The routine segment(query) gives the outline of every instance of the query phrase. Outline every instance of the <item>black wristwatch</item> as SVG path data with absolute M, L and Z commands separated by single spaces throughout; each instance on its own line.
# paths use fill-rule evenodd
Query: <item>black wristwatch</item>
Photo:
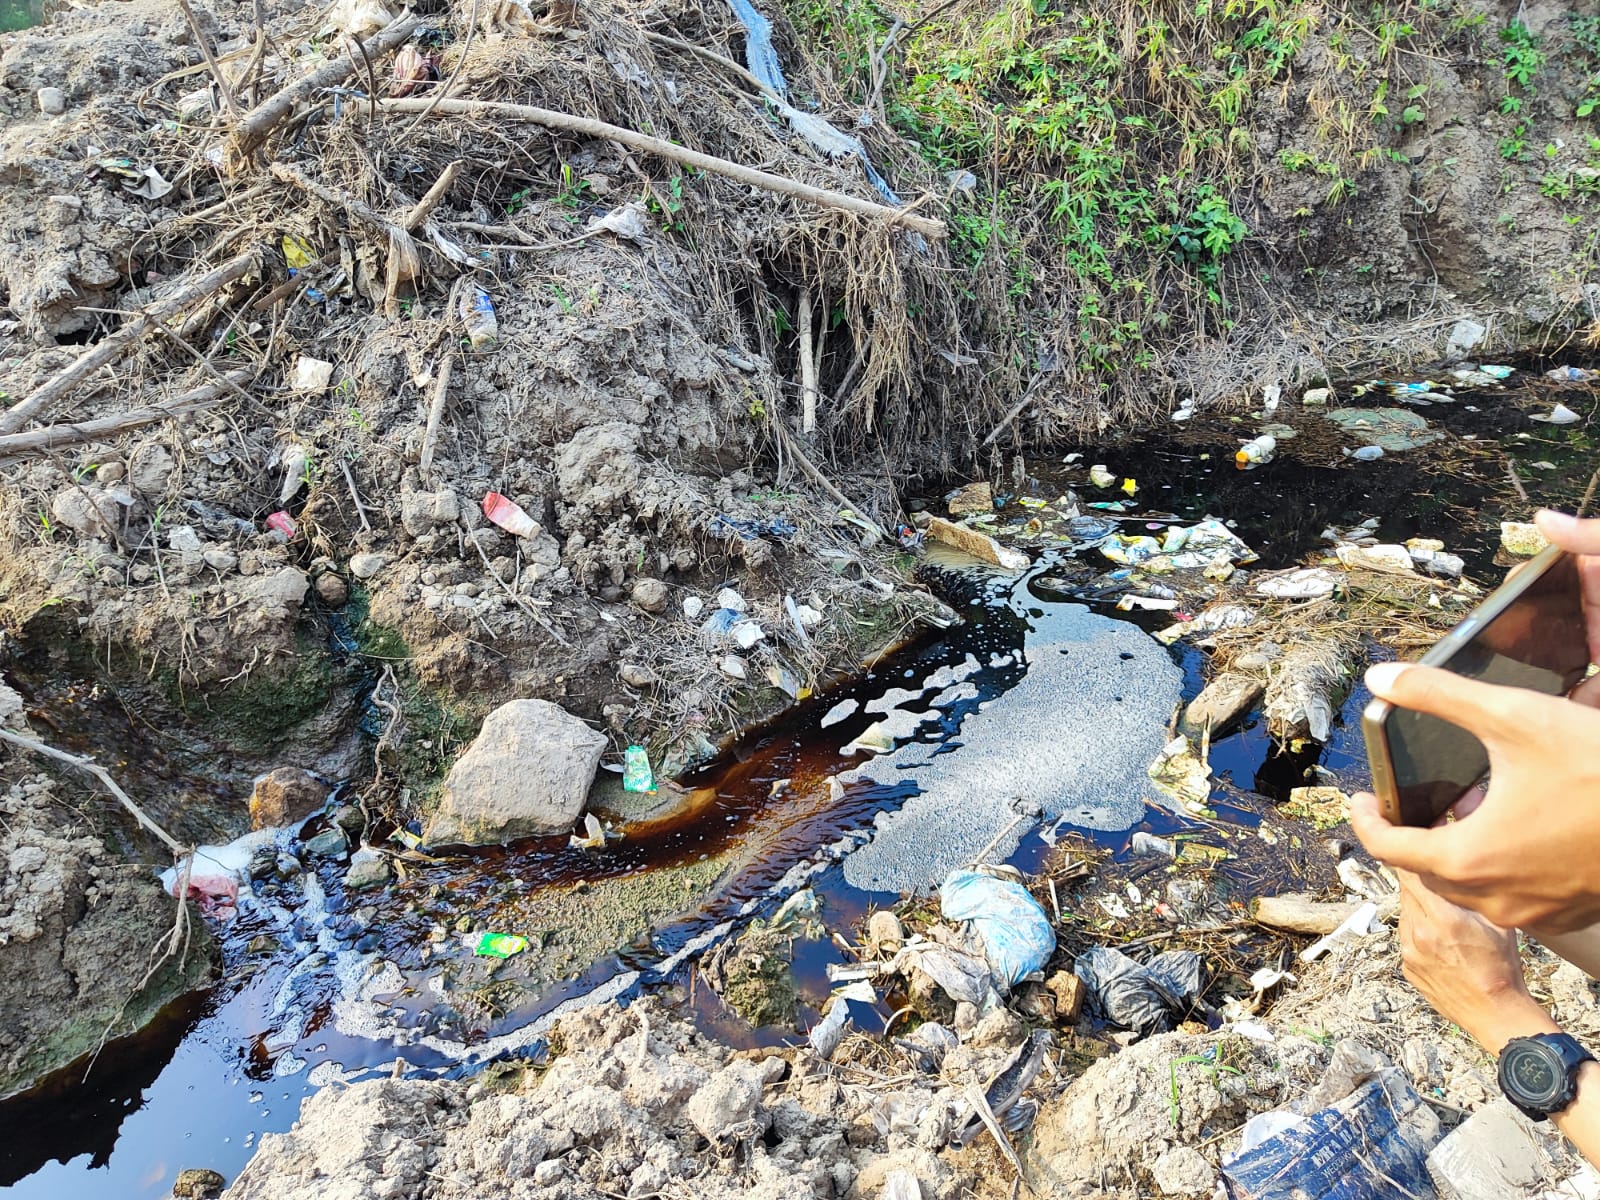
M 1546 1034 L 1511 1039 L 1500 1053 L 1497 1072 L 1499 1085 L 1507 1098 L 1532 1121 L 1545 1121 L 1550 1114 L 1562 1112 L 1575 1100 L 1577 1091 L 1576 1076 L 1583 1063 L 1597 1060 L 1572 1037 L 1566 1033 Z

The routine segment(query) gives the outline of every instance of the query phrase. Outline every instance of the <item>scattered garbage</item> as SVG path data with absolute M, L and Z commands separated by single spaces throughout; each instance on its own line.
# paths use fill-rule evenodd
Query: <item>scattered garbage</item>
M 732 625 L 730 632 L 736 644 L 743 650 L 749 650 L 766 637 L 765 630 L 756 621 L 744 620 Z
M 526 951 L 532 945 L 527 937 L 520 935 L 492 932 L 485 932 L 478 935 L 471 935 L 473 952 L 477 955 L 504 959 Z
M 458 302 L 458 312 L 467 340 L 474 351 L 482 352 L 492 348 L 498 339 L 498 323 L 495 309 L 491 298 L 486 290 L 475 284 L 469 284 L 462 293 Z
M 1012 987 L 1042 969 L 1056 945 L 1054 933 L 1045 911 L 1020 882 L 996 877 L 980 871 L 959 870 L 947 875 L 939 890 L 941 911 L 946 920 L 968 922 L 994 977 L 1006 987 Z
M 623 787 L 625 791 L 635 793 L 652 793 L 657 790 L 647 750 L 643 746 L 635 744 L 627 746 L 624 753 Z
M 1532 414 L 1530 420 L 1556 425 L 1565 425 L 1578 422 L 1581 418 L 1579 414 L 1562 403 L 1557 402 L 1549 414 Z
M 1415 566 L 1411 552 L 1404 546 L 1388 544 L 1366 546 L 1349 544 L 1337 546 L 1335 554 L 1339 562 L 1348 569 L 1407 575 L 1414 574 Z
M 1021 571 L 1027 569 L 1031 561 L 1026 554 L 1000 545 L 993 537 L 939 518 L 935 517 L 930 519 L 925 531 L 928 537 L 960 550 L 974 557 L 1008 571 Z
M 736 518 L 718 513 L 708 524 L 708 531 L 715 536 L 737 536 L 747 542 L 767 537 L 786 538 L 796 533 L 799 529 L 793 522 L 781 517 L 758 520 Z
M 1305 405 L 1312 407 L 1326 405 L 1332 397 L 1332 389 L 1328 387 L 1321 387 L 1306 390 L 1302 396 L 1302 400 Z
M 1348 688 L 1353 672 L 1352 652 L 1346 645 L 1332 639 L 1315 638 L 1297 641 L 1287 649 L 1268 682 L 1263 709 L 1271 733 L 1281 743 L 1292 743 L 1303 737 L 1322 744 L 1328 740 L 1334 716 Z
M 1254 588 L 1258 594 L 1278 599 L 1314 599 L 1333 595 L 1342 585 L 1342 578 L 1337 572 L 1321 567 L 1306 567 L 1272 574 L 1258 579 Z
M 600 215 L 592 216 L 586 226 L 586 233 L 609 232 L 637 243 L 647 243 L 650 233 L 650 222 L 644 206 L 637 201 L 631 201 Z
M 1540 552 L 1548 543 L 1544 536 L 1533 523 L 1501 521 L 1501 547 L 1507 554 L 1517 557 L 1530 557 Z
M 1301 961 L 1309 963 L 1315 961 L 1344 941 L 1365 936 L 1373 928 L 1378 916 L 1378 905 L 1370 901 L 1362 904 L 1331 932 L 1301 951 L 1299 957 Z
M 1086 986 L 1090 1004 L 1109 1021 L 1145 1037 L 1171 1029 L 1177 1019 L 1190 1012 L 1203 990 L 1203 964 L 1199 954 L 1189 950 L 1167 951 L 1141 964 L 1119 950 L 1096 945 L 1076 957 L 1073 970 Z
M 543 529 L 523 508 L 499 493 L 491 490 L 482 499 L 482 509 L 487 519 L 497 526 L 518 537 L 536 539 Z
M 1264 465 L 1273 461 L 1277 445 L 1277 439 L 1270 435 L 1263 434 L 1245 443 L 1235 454 L 1235 465 L 1241 469 L 1249 469 L 1254 466 Z
M 1171 840 L 1143 831 L 1137 831 L 1132 835 L 1129 848 L 1131 853 L 1136 855 L 1153 854 L 1168 858 L 1175 858 L 1176 848 Z
M 1211 768 L 1201 755 L 1197 755 L 1188 738 L 1180 734 L 1166 745 L 1148 769 L 1149 776 L 1159 790 L 1176 801 L 1183 811 L 1199 815 L 1208 814 L 1211 789 Z
M 283 479 L 280 489 L 280 507 L 285 506 L 308 481 L 310 458 L 304 447 L 297 444 L 286 447 L 280 458 L 280 465 L 283 472 Z
M 298 530 L 296 522 L 288 513 L 281 511 L 271 513 L 264 522 L 268 528 L 283 535 L 287 540 L 292 540 L 296 537 Z
M 1195 634 L 1203 634 L 1247 626 L 1255 622 L 1257 618 L 1256 612 L 1247 606 L 1236 604 L 1219 604 L 1206 609 L 1191 620 L 1170 626 L 1158 632 L 1155 637 L 1164 644 L 1170 645 L 1180 637 Z
M 1600 372 L 1567 365 L 1556 367 L 1545 372 L 1545 377 L 1560 383 L 1582 383 L 1600 380 Z
M 1353 460 L 1362 462 L 1375 461 L 1384 457 L 1385 452 L 1382 446 L 1376 445 L 1365 445 L 1352 451 L 1347 449 L 1340 451 Z
M 321 392 L 326 390 L 330 383 L 334 367 L 333 363 L 300 354 L 296 360 L 295 367 L 291 380 L 291 385 L 296 391 L 309 392 Z
M 747 679 L 747 673 L 745 661 L 737 655 L 727 654 L 719 661 L 719 669 L 725 674 L 732 678 L 739 679 Z
M 1364 436 L 1368 444 L 1389 452 L 1400 452 L 1420 447 L 1440 440 L 1445 436 L 1442 432 L 1431 427 L 1425 418 L 1411 410 L 1395 408 L 1339 408 L 1323 413 L 1324 418 L 1350 433 L 1358 433 Z M 1417 389 L 1427 392 L 1430 385 Z
M 876 992 L 868 982 L 857 980 L 834 992 L 827 1012 L 822 1020 L 812 1028 L 808 1036 L 808 1041 L 813 1051 L 825 1061 L 830 1061 L 835 1053 L 848 1025 L 853 1023 L 849 1006 L 851 1001 L 869 1004 L 876 1003 L 877 997 Z
M 841 753 L 846 755 L 861 752 L 876 754 L 889 753 L 894 749 L 895 739 L 885 722 L 879 721 L 872 724 L 858 734 L 854 740 L 841 749 Z

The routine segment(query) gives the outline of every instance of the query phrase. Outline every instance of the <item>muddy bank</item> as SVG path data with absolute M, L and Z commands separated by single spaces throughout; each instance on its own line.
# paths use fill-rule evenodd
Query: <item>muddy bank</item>
M 149 868 L 128 862 L 98 833 L 106 821 L 103 802 L 89 790 L 10 768 L 0 790 L 0 858 L 6 866 L 0 889 L 0 1099 L 26 1089 L 43 1077 L 94 1054 L 105 1043 L 138 1030 L 180 996 L 211 981 L 217 954 L 210 932 L 194 910 L 178 952 L 167 957 L 175 919 L 175 902 L 164 894 Z

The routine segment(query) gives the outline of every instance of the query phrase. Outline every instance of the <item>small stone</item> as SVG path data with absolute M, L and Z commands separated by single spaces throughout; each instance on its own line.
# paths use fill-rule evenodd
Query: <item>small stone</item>
M 460 517 L 460 504 L 456 492 L 446 489 L 436 492 L 402 492 L 402 524 L 406 531 L 414 537 L 421 537 L 431 532 L 435 526 L 454 524 Z
M 314 586 L 318 596 L 326 606 L 334 608 L 342 607 L 349 600 L 349 589 L 343 578 L 331 571 L 325 571 L 316 577 Z
M 365 580 L 375 577 L 384 567 L 387 561 L 385 556 L 377 553 L 363 552 L 351 556 L 348 562 L 348 567 L 351 575 L 357 579 Z
M 704 610 L 704 601 L 698 596 L 687 596 L 682 603 L 682 607 L 685 617 L 692 621 L 698 618 Z
M 975 1029 L 978 1023 L 978 1011 L 977 1006 L 967 1001 L 958 1001 L 955 1007 L 953 1025 L 958 1035 L 966 1035 Z
M 229 573 L 237 568 L 239 560 L 235 553 L 221 548 L 213 548 L 203 552 L 202 558 L 206 565 L 221 573 Z
M 51 515 L 56 523 L 89 538 L 108 539 L 119 523 L 119 516 L 116 502 L 99 489 L 76 486 L 63 489 L 52 499 Z
M 533 1169 L 533 1182 L 536 1187 L 543 1188 L 553 1187 L 565 1175 L 565 1169 L 562 1162 L 558 1159 L 550 1159 L 539 1163 Z
M 343 831 L 337 828 L 326 830 L 305 842 L 305 850 L 314 857 L 339 857 L 344 855 L 347 849 L 347 840 Z
M 172 1189 L 172 1195 L 187 1200 L 209 1200 L 219 1194 L 225 1185 L 224 1177 L 212 1169 L 185 1169 L 179 1173 Z
M 342 805 L 333 813 L 333 820 L 352 840 L 359 839 L 365 829 L 366 819 L 360 808 L 353 805 Z
M 122 481 L 126 474 L 125 465 L 119 462 L 110 462 L 99 465 L 95 472 L 96 482 L 108 486 Z
M 631 597 L 634 604 L 648 613 L 660 613 L 665 611 L 668 606 L 670 597 L 667 585 L 659 580 L 651 578 L 640 578 L 632 584 Z
M 643 688 L 653 685 L 658 679 L 656 673 L 649 668 L 640 664 L 630 663 L 623 663 L 619 669 L 619 676 L 622 682 L 630 687 Z
M 717 601 L 719 607 L 731 610 L 740 613 L 747 611 L 747 601 L 735 590 L 731 588 L 723 588 L 718 592 Z
M 36 94 L 36 99 L 41 113 L 48 116 L 57 116 L 65 112 L 66 106 L 66 96 L 62 89 L 54 87 L 41 87 Z
M 873 912 L 868 920 L 867 933 L 867 940 L 869 952 L 877 955 L 892 954 L 899 950 L 905 939 L 905 930 L 897 915 L 891 910 L 884 909 Z
M 184 554 L 200 554 L 202 544 L 199 535 L 192 526 L 183 525 L 169 527 L 166 535 L 168 548 Z
M 729 1140 L 745 1137 L 756 1131 L 752 1128 L 761 1098 L 762 1071 L 748 1062 L 736 1060 L 714 1074 L 696 1090 L 683 1109 L 684 1114 L 706 1140 L 716 1143 L 725 1138 Z
M 974 1047 L 986 1047 L 1010 1050 L 1021 1044 L 1027 1035 L 1027 1029 L 1021 1020 L 1007 1008 L 999 1007 L 982 1017 L 973 1030 L 970 1041 Z
M 326 801 L 329 789 L 307 770 L 293 767 L 279 767 L 255 779 L 249 806 L 252 828 L 280 827 L 302 820 L 320 808 Z
M 1323 387 L 1307 390 L 1302 397 L 1304 404 L 1311 406 L 1317 406 L 1326 405 L 1332 396 L 1332 388 Z
M 1087 990 L 1081 978 L 1072 972 L 1058 971 L 1047 980 L 1045 985 L 1055 998 L 1057 1021 L 1064 1024 L 1074 1023 L 1079 1018 Z
M 344 882 L 347 890 L 354 891 L 384 886 L 392 877 L 392 869 L 387 855 L 370 847 L 364 847 L 353 855 Z
M 129 482 L 136 493 L 147 498 L 155 498 L 165 495 L 170 485 L 175 468 L 174 460 L 170 452 L 158 443 L 151 442 L 143 446 L 133 455 L 129 465 Z
M 1151 1177 L 1163 1196 L 1180 1197 L 1210 1197 L 1216 1182 L 1216 1172 L 1208 1161 L 1194 1147 L 1180 1146 L 1168 1151 L 1155 1160 L 1151 1167 Z

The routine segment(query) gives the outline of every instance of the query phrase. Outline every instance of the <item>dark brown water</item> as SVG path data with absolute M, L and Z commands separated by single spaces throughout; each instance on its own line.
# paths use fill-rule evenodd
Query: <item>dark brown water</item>
M 413 901 L 437 885 L 440 897 L 410 908 L 392 898 L 370 930 L 387 958 L 421 974 L 418 950 L 434 920 L 459 911 L 491 912 L 508 897 L 539 887 L 630 875 L 717 857 L 732 865 L 712 899 L 653 929 L 649 937 L 487 1023 L 476 1034 L 484 1038 L 516 1028 L 611 977 L 638 973 L 635 986 L 664 986 L 689 994 L 688 962 L 663 972 L 661 965 L 711 932 L 774 905 L 798 866 L 808 864 L 830 928 L 841 929 L 894 896 L 852 888 L 838 863 L 818 850 L 867 831 L 874 816 L 903 802 L 917 784 L 853 785 L 836 801 L 826 781 L 848 763 L 838 749 L 877 716 L 863 712 L 822 730 L 819 718 L 843 698 L 864 702 L 973 655 L 996 663 L 1031 637 L 1031 620 L 961 578 L 944 579 L 950 602 L 973 619 L 963 627 L 926 636 L 874 670 L 746 739 L 730 759 L 683 781 L 698 794 L 693 811 L 641 831 L 597 857 L 550 840 L 472 855 L 417 872 L 400 892 Z M 383 1070 L 398 1054 L 418 1069 L 450 1070 L 455 1060 L 430 1049 L 339 1034 L 331 1018 L 336 982 L 281 955 L 251 960 L 243 944 L 271 925 L 246 917 L 227 934 L 227 980 L 194 1010 L 178 1013 L 99 1066 L 86 1083 L 64 1083 L 0 1107 L 0 1196 L 54 1199 L 163 1196 L 179 1168 L 203 1166 L 236 1175 L 261 1133 L 289 1128 L 324 1065 Z M 1269 568 L 1290 564 L 1317 545 L 1322 528 L 1379 516 L 1381 539 L 1441 536 L 1481 583 L 1498 577 L 1490 562 L 1502 514 L 1528 515 L 1505 472 L 1511 458 L 1534 503 L 1572 503 L 1591 473 L 1596 396 L 1568 390 L 1561 397 L 1585 422 L 1560 429 L 1534 423 L 1501 392 L 1422 410 L 1454 435 L 1446 443 L 1364 464 L 1340 456 L 1341 440 L 1307 414 L 1303 439 L 1282 443 L 1278 462 L 1248 473 L 1233 469 L 1231 453 L 1258 423 L 1165 426 L 1086 455 L 1139 482 L 1138 511 L 1228 517 Z M 1259 721 L 1211 747 L 1223 817 L 1249 825 L 1248 808 L 1228 808 L 1230 788 L 1280 798 L 1315 760 L 1352 786 L 1362 781 L 1363 755 L 1353 718 L 1366 698 L 1358 690 L 1328 745 L 1295 757 L 1276 755 Z M 1026 670 L 1018 656 L 973 675 L 974 695 L 948 708 L 919 737 L 959 754 L 961 720 L 981 706 L 1001 703 Z M 825 967 L 839 955 L 826 941 L 797 949 L 804 1024 L 827 995 Z M 447 1018 L 421 987 L 387 998 L 406 1027 L 428 1032 Z M 698 987 L 694 1009 L 701 1020 L 736 1040 L 777 1041 L 793 1033 L 744 1029 Z M 1039 495 L 1054 495 L 1077 474 L 1044 458 L 1028 466 Z M 1174 648 L 1190 696 L 1202 685 L 1203 660 L 1196 651 Z M 1050 850 L 1036 832 L 1026 835 L 1012 860 L 1027 870 Z M 1184 819 L 1151 807 L 1139 827 L 1163 833 L 1184 828 Z M 286 1036 L 281 1016 L 286 995 L 307 1017 Z M 349 908 L 334 889 L 327 919 L 337 927 Z M 1120 853 L 1134 831 L 1094 835 Z M 1064 601 L 1036 588 L 1030 602 L 1038 612 Z M 1149 629 L 1166 623 L 1166 613 L 1129 617 Z M 1000 520 L 1026 522 L 1031 512 L 1013 505 Z M 1549 409 L 1541 388 L 1526 403 Z

